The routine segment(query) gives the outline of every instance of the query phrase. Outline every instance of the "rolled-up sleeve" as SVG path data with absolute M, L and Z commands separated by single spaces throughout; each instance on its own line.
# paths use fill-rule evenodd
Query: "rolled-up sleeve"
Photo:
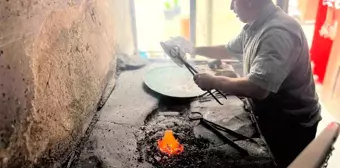
M 267 90 L 271 92 L 277 93 L 281 85 L 288 75 L 292 70 L 300 54 L 301 50 L 301 43 L 299 38 L 295 37 L 288 32 L 284 30 L 280 29 L 273 29 L 265 33 L 260 40 L 259 47 L 255 58 L 251 64 L 250 71 L 248 75 L 248 79 L 253 83 L 262 88 Z
M 226 51 L 227 49 L 228 54 L 241 60 L 242 60 L 243 52 L 243 47 L 244 35 L 244 31 L 242 31 L 238 36 L 228 42 L 225 47 L 226 47 Z

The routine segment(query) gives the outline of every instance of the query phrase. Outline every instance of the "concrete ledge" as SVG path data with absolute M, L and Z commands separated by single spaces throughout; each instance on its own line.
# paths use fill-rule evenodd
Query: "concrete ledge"
M 145 73 L 154 66 L 149 65 L 141 69 L 136 70 L 132 71 L 126 71 L 121 73 L 118 79 L 115 89 L 112 93 L 105 105 L 101 110 L 99 121 L 107 121 L 116 123 L 125 124 L 136 126 L 140 126 L 144 124 L 144 121 L 148 114 L 156 108 L 157 108 L 158 102 L 157 98 L 153 96 L 146 92 L 143 79 Z

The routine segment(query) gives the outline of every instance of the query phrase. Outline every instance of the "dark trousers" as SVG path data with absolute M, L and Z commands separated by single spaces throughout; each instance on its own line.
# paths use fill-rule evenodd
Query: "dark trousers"
M 275 160 L 279 167 L 287 167 L 303 150 L 316 136 L 317 127 L 318 123 L 310 127 L 305 127 L 298 124 L 274 120 L 261 120 L 259 117 L 258 123 L 262 133 L 273 155 Z

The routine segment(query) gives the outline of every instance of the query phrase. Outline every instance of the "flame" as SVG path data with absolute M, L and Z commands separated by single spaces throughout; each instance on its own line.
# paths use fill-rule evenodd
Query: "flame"
M 160 151 L 166 154 L 171 155 L 177 155 L 183 152 L 184 150 L 184 146 L 179 143 L 175 138 L 173 134 L 172 130 L 166 130 L 162 139 L 160 140 L 158 140 L 158 147 Z

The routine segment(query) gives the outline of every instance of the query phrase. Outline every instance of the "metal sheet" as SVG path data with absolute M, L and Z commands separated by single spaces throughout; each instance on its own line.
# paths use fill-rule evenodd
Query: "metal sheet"
M 176 45 L 177 49 L 177 53 L 175 53 L 171 52 L 175 50 L 171 50 L 176 46 L 167 45 L 166 43 L 162 42 L 160 42 L 160 44 L 166 55 L 168 55 L 174 63 L 176 63 L 178 66 L 183 67 L 183 63 L 177 58 L 178 54 L 178 52 L 180 52 L 178 47 Z M 172 41 L 167 42 L 169 43 Z M 183 59 L 185 59 L 184 57 Z
M 163 95 L 171 97 L 184 98 L 189 98 L 196 97 L 205 93 L 203 90 L 202 90 L 194 83 L 192 74 L 187 70 L 187 69 L 176 66 L 167 66 L 163 67 L 159 67 L 151 70 L 146 73 L 144 77 L 144 83 L 152 90 Z

